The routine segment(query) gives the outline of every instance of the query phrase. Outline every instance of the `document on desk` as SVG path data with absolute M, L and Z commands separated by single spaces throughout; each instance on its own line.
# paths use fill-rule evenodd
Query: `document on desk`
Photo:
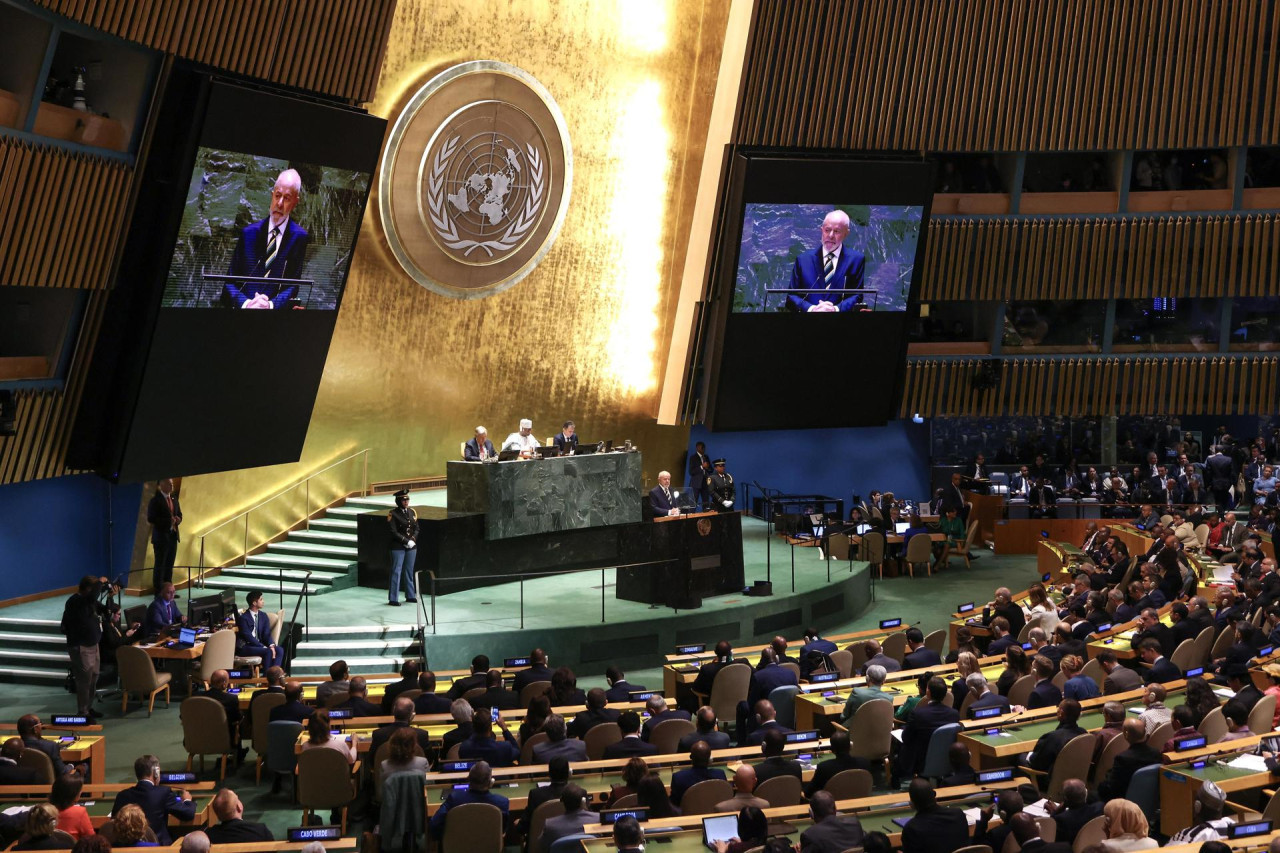
M 1212 568 L 1213 580 L 1228 582 L 1232 581 L 1232 575 L 1236 568 L 1231 565 L 1214 565 Z
M 1261 756 L 1253 754 L 1241 754 L 1227 763 L 1227 766 L 1234 768 L 1248 770 L 1255 772 L 1267 772 L 1266 760 Z

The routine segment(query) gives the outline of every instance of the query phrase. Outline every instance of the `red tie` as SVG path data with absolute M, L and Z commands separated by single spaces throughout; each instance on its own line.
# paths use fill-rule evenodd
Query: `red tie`
M 167 494 L 166 493 L 165 497 L 168 508 L 171 518 L 171 530 L 173 527 L 173 518 L 174 510 L 173 501 L 171 495 Z

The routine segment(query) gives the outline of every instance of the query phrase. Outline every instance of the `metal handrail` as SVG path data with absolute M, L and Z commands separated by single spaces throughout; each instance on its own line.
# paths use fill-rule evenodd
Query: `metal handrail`
M 209 536 L 230 524 L 247 519 L 248 515 L 300 486 L 305 486 L 307 491 L 306 502 L 306 511 L 303 518 L 291 523 L 287 529 L 291 529 L 298 521 L 309 522 L 311 512 L 309 494 L 311 480 L 328 471 L 363 455 L 363 468 L 360 492 L 361 496 L 367 496 L 369 490 L 368 461 L 369 448 L 364 448 L 332 463 L 281 489 L 269 497 L 199 534 L 200 541 L 199 556 L 199 583 L 202 589 L 205 585 L 205 539 Z M 246 560 L 248 554 L 248 531 L 246 522 L 244 549 L 239 557 Z

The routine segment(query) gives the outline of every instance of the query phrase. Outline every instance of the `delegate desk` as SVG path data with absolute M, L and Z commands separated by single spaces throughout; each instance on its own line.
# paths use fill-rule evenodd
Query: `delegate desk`
M 1120 661 L 1136 661 L 1140 655 L 1132 646 L 1133 637 L 1139 632 L 1139 624 L 1137 618 L 1126 622 L 1113 625 L 1110 629 L 1104 632 L 1092 634 L 1086 646 L 1088 658 L 1093 659 L 1101 652 L 1108 649 L 1112 650 Z M 1161 623 L 1171 627 L 1173 623 L 1172 618 L 1171 604 L 1167 604 L 1158 610 Z
M 355 850 L 359 848 L 360 839 L 355 837 L 343 837 L 338 839 L 306 842 L 287 842 L 283 841 L 263 842 L 219 843 L 209 845 L 209 853 L 277 853 L 277 851 L 299 851 L 309 844 L 322 844 L 326 850 Z M 156 853 L 157 849 L 167 849 L 152 847 L 113 847 L 113 853 Z
M 965 729 L 958 739 L 970 749 L 972 767 L 983 770 L 1013 765 L 1017 757 L 1033 750 L 1039 737 L 1058 728 L 1057 710 L 1055 706 L 987 720 L 961 721 Z M 1101 729 L 1105 723 L 1101 707 L 1108 701 L 1119 701 L 1125 706 L 1127 714 L 1139 714 L 1144 707 L 1142 699 L 1146 690 L 1138 689 L 1132 691 L 1104 696 L 1081 702 L 1082 712 L 1077 725 L 1091 732 Z M 1173 708 L 1185 693 L 1185 681 L 1176 681 L 1165 685 L 1169 692 L 1165 704 Z
M 1273 733 L 1267 733 L 1165 756 L 1172 761 L 1160 770 L 1161 831 L 1170 834 L 1194 822 L 1193 803 L 1197 792 L 1204 782 L 1212 781 L 1228 794 L 1228 802 L 1236 799 L 1231 795 L 1275 785 L 1276 776 L 1267 771 L 1259 756 L 1251 755 L 1264 738 L 1274 737 Z
M 122 790 L 134 788 L 135 783 L 107 784 L 91 782 L 84 786 L 77 804 L 84 806 L 94 827 L 99 828 L 109 820 L 115 797 Z M 198 829 L 208 825 L 212 814 L 211 805 L 215 794 L 213 782 L 200 782 L 176 787 L 191 791 L 196 810 L 193 820 L 181 822 L 170 814 L 167 825 L 174 828 Z M 29 786 L 0 786 L 0 811 L 28 806 L 48 800 L 50 788 L 46 785 Z

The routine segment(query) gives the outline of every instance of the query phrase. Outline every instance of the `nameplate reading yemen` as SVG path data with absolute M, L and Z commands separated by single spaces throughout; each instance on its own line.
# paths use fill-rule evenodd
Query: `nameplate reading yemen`
M 552 96 L 537 80 L 519 68 L 495 61 L 475 61 L 457 65 L 431 78 L 413 94 L 394 124 L 382 161 L 379 190 L 379 220 L 392 253 L 407 275 L 434 292 L 458 298 L 478 298 L 512 287 L 532 271 L 552 247 L 567 213 L 572 177 L 572 154 L 565 122 Z

